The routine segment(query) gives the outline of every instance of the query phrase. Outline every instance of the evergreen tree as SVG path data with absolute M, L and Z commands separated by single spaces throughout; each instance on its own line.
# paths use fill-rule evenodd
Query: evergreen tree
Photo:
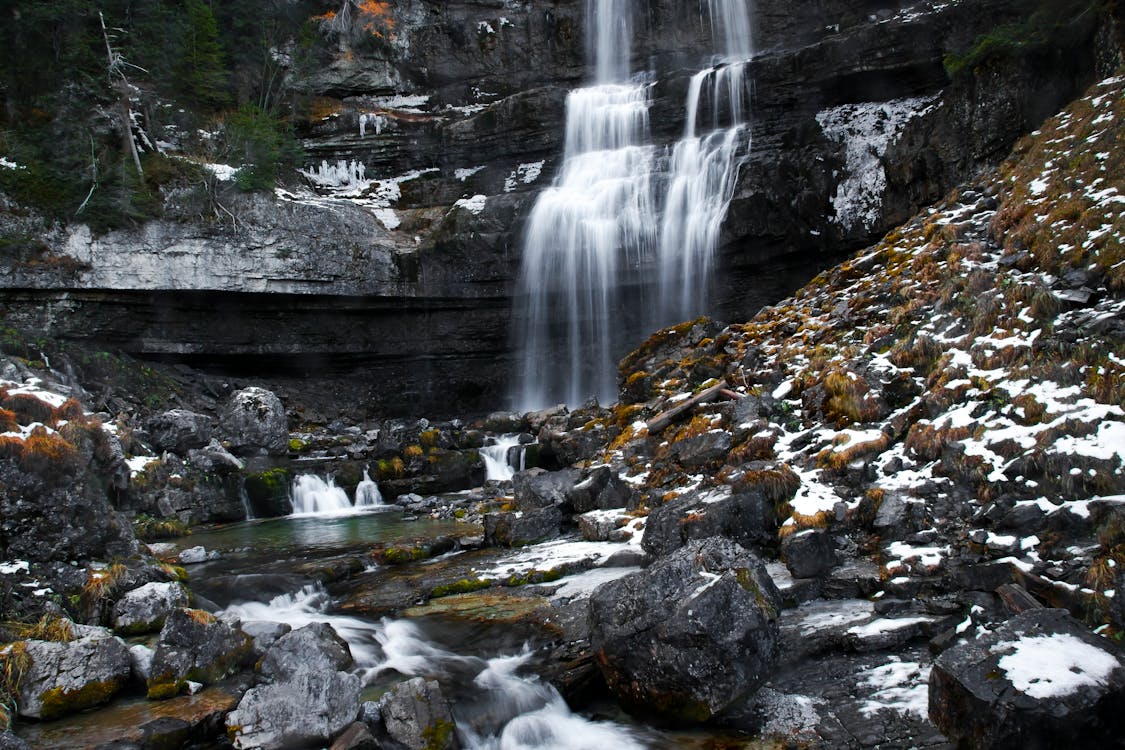
M 222 48 L 220 44 L 217 24 L 209 6 L 201 0 L 188 0 L 186 7 L 188 15 L 178 73 L 180 83 L 192 103 L 207 109 L 217 109 L 230 102 L 230 98 L 226 89 L 227 75 Z

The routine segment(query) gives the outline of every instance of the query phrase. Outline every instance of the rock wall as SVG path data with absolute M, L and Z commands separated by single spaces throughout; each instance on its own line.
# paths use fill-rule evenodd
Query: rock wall
M 13 319 L 61 338 L 90 339 L 140 355 L 182 358 L 200 366 L 271 376 L 281 374 L 333 376 L 354 384 L 370 405 L 433 414 L 483 410 L 503 404 L 510 369 L 509 298 L 518 272 L 522 225 L 537 191 L 549 183 L 561 159 L 565 93 L 585 78 L 585 3 L 572 0 L 539 3 L 401 0 L 390 15 L 319 36 L 312 64 L 290 69 L 291 84 L 311 102 L 300 128 L 307 160 L 306 176 L 271 194 L 244 195 L 220 184 L 205 222 L 182 195 L 168 194 L 166 220 L 94 237 L 83 225 L 55 229 L 30 251 L 3 260 L 0 281 Z M 741 318 L 790 291 L 835 254 L 868 242 L 985 165 L 999 160 L 1013 141 L 1093 80 L 1099 18 L 1090 12 L 1042 48 L 989 60 L 951 81 L 942 58 L 971 48 L 978 36 L 1003 24 L 1022 24 L 1035 9 L 1014 0 L 964 0 L 952 3 L 822 0 L 795 8 L 778 0 L 757 1 L 753 141 L 727 219 L 713 313 Z M 653 73 L 652 129 L 658 145 L 670 144 L 681 133 L 687 81 L 712 46 L 699 1 L 651 0 L 637 6 L 633 68 Z

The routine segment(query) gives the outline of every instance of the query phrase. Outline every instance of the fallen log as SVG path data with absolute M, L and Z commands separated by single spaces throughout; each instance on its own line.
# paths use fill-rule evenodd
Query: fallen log
M 720 381 L 719 383 L 704 390 L 656 416 L 646 423 L 649 434 L 654 434 L 661 431 L 677 418 L 700 404 L 708 401 L 719 395 L 721 391 L 729 388 L 725 381 Z

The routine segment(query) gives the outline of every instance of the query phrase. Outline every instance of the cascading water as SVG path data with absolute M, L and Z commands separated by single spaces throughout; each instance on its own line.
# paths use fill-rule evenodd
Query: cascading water
M 555 183 L 541 194 L 530 214 L 517 293 L 516 330 L 522 353 L 516 404 L 523 409 L 538 408 L 561 400 L 573 406 L 594 395 L 602 404 L 616 400 L 616 360 L 641 338 L 644 329 L 694 317 L 706 311 L 713 255 L 747 145 L 745 64 L 752 54 L 748 0 L 708 0 L 708 21 L 720 47 L 712 66 L 693 76 L 687 97 L 684 135 L 673 149 L 664 185 L 655 173 L 659 164 L 649 131 L 650 84 L 629 79 L 631 24 L 629 0 L 587 0 L 588 49 L 595 71 L 595 85 L 574 90 L 568 95 L 564 159 Z
M 333 478 L 323 479 L 314 475 L 300 475 L 294 481 L 291 493 L 293 509 L 293 515 L 308 516 L 313 515 L 336 516 L 383 507 L 382 498 L 377 486 L 365 469 L 362 481 L 356 487 L 356 501 L 354 505 L 343 488 L 337 486 Z
M 355 496 L 355 508 L 372 508 L 384 505 L 380 491 L 375 481 L 370 478 L 368 469 L 366 467 L 363 472 L 363 478 L 356 487 Z
M 486 476 L 486 481 L 504 481 L 511 480 L 517 470 L 523 470 L 523 463 L 525 455 L 522 450 L 518 450 L 518 457 L 514 462 L 511 457 L 512 449 L 520 447 L 519 434 L 509 434 L 492 439 L 492 444 L 483 446 L 480 450 L 480 454 L 485 466 Z

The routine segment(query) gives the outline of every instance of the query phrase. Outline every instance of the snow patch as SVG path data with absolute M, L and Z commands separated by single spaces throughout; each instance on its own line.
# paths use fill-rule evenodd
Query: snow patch
M 1110 653 L 1091 645 L 1071 634 L 1056 634 L 1025 637 L 1011 644 L 1012 652 L 1000 658 L 998 667 L 1017 690 L 1033 698 L 1046 699 L 1067 695 L 1085 687 L 1106 685 L 1110 675 L 1121 666 L 1117 658 Z

